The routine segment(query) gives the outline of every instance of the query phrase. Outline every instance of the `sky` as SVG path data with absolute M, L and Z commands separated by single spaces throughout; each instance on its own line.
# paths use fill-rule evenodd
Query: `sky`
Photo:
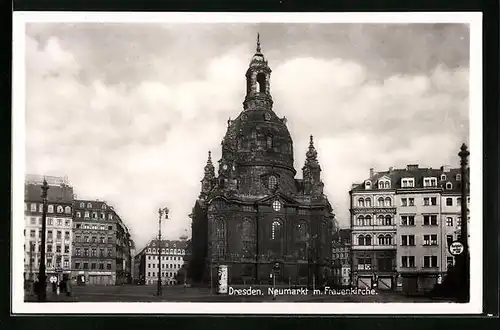
M 294 145 L 295 168 L 300 179 L 310 135 L 314 137 L 326 192 L 339 224 L 345 228 L 349 223 L 349 190 L 353 182 L 361 182 L 368 177 L 370 167 L 383 172 L 390 167 L 402 168 L 409 164 L 419 164 L 424 167 L 459 166 L 458 152 L 461 144 L 469 142 L 469 27 L 460 24 L 248 24 L 41 23 L 28 23 L 26 30 L 26 173 L 67 176 L 78 198 L 104 200 L 113 205 L 129 228 L 138 250 L 155 236 L 158 228 L 158 207 L 170 208 L 169 218 L 162 224 L 162 236 L 174 240 L 183 234 L 190 236 L 190 213 L 199 192 L 209 149 L 215 162 L 221 158 L 221 143 L 229 118 L 234 118 L 241 112 L 245 91 L 245 73 L 256 46 L 256 34 L 260 32 L 261 48 L 272 70 L 270 83 L 275 112 L 281 117 L 286 116 Z

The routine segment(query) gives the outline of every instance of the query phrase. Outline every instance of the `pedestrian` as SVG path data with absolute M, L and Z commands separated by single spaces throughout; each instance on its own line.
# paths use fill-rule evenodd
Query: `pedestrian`
M 57 283 L 54 281 L 50 282 L 52 283 L 52 291 L 53 293 L 57 293 Z
M 68 279 L 66 282 L 66 294 L 67 296 L 71 296 L 72 288 L 72 279 Z

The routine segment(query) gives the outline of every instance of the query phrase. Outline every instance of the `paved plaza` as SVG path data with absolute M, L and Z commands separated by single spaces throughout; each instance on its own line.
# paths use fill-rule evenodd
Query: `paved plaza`
M 177 286 L 165 286 L 160 297 L 156 295 L 156 285 L 122 285 L 120 286 L 75 286 L 71 295 L 62 294 L 58 295 L 51 292 L 47 292 L 47 301 L 52 302 L 380 302 L 448 302 L 422 296 L 408 296 L 400 292 L 380 291 L 364 292 L 346 291 L 344 293 L 314 294 L 309 289 L 306 295 L 304 292 L 285 292 L 275 297 L 269 293 L 269 287 L 259 287 L 262 295 L 232 295 L 211 293 L 210 288 L 201 288 Z M 36 297 L 26 293 L 25 302 L 36 302 Z

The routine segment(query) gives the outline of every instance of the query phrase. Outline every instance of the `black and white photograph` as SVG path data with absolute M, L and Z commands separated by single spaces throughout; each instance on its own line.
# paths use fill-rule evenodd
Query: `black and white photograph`
M 13 313 L 167 313 L 258 314 L 471 313 L 482 311 L 482 160 L 481 13 L 445 13 L 344 13 L 259 13 L 57 13 L 14 13 L 13 118 L 12 300 Z

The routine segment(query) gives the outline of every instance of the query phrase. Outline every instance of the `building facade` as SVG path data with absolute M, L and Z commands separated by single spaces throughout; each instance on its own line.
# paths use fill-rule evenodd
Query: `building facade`
M 333 285 L 338 286 L 351 286 L 351 229 L 340 229 L 334 233 L 332 239 L 332 267 Z
M 138 264 L 138 279 L 142 279 L 146 285 L 157 285 L 158 281 L 159 264 L 161 264 L 161 271 L 162 285 L 178 285 L 177 274 L 185 263 L 185 259 L 187 243 L 185 240 L 161 240 L 161 242 L 156 239 L 154 239 L 147 244 L 146 246 L 135 258 Z M 159 263 L 159 258 L 161 254 L 161 263 Z M 161 249 L 161 253 L 159 255 L 159 249 Z
M 334 217 L 331 206 L 323 191 L 320 168 L 312 135 L 303 170 L 303 179 L 295 179 L 296 172 L 293 160 L 293 142 L 286 124 L 286 118 L 279 118 L 272 108 L 273 104 L 270 89 L 270 77 L 271 71 L 258 43 L 256 53 L 252 58 L 246 74 L 246 95 L 243 105 L 243 111 L 233 120 L 229 120 L 226 134 L 222 142 L 222 157 L 219 161 L 217 177 L 209 154 L 204 176 L 201 182 L 201 192 L 192 212 L 192 234 L 193 254 L 189 273 L 194 281 L 215 280 L 218 265 L 228 265 L 229 283 L 268 283 L 271 273 L 278 283 L 308 283 L 325 281 L 330 274 L 331 258 L 331 236 Z
M 95 200 L 74 200 L 74 233 L 73 262 L 72 267 L 74 275 L 78 277 L 79 282 L 83 281 L 91 285 L 108 285 L 123 284 L 131 281 L 130 272 L 130 236 L 126 227 L 113 207 L 103 201 Z
M 48 280 L 51 276 L 56 276 L 61 280 L 64 275 L 69 276 L 71 271 L 73 235 L 72 231 L 73 187 L 70 186 L 67 178 L 46 176 L 45 178 L 49 186 L 47 193 L 46 242 L 45 256 L 46 272 Z M 41 247 L 43 201 L 41 196 L 42 192 L 42 184 L 44 177 L 33 175 L 27 175 L 25 182 L 25 227 L 24 231 L 25 241 L 24 247 L 25 255 L 24 261 L 25 279 L 36 280 L 38 277 L 38 272 L 40 261 Z
M 371 168 L 369 178 L 362 183 L 354 186 L 350 192 L 351 208 L 352 248 L 352 279 L 354 284 L 361 288 L 377 288 L 381 290 L 391 290 L 395 287 L 396 279 L 396 226 L 395 187 L 389 175 L 384 173 L 375 173 Z
M 361 184 L 357 184 L 351 191 L 351 222 L 353 226 L 353 272 L 360 286 L 378 286 L 381 290 L 384 283 L 380 281 L 381 275 L 388 276 L 389 272 L 381 274 L 376 251 L 391 252 L 393 272 L 391 272 L 391 288 L 411 292 L 430 290 L 443 279 L 449 266 L 454 264 L 454 260 L 448 250 L 448 246 L 459 237 L 460 224 L 461 184 L 460 169 L 443 166 L 438 169 L 422 168 L 417 165 L 408 165 L 403 169 L 391 169 L 383 172 L 370 171 L 370 176 Z M 366 214 L 367 203 L 373 202 L 377 202 L 378 214 Z M 374 224 L 370 223 L 376 216 L 381 218 Z M 382 211 L 386 212 L 392 217 L 380 216 Z M 360 260 L 364 260 L 365 266 L 360 266 Z M 380 205 L 387 199 L 383 209 Z M 366 196 L 371 196 L 371 201 L 367 201 Z M 371 258 L 366 259 L 372 249 Z M 370 266 L 366 268 L 368 261 Z

